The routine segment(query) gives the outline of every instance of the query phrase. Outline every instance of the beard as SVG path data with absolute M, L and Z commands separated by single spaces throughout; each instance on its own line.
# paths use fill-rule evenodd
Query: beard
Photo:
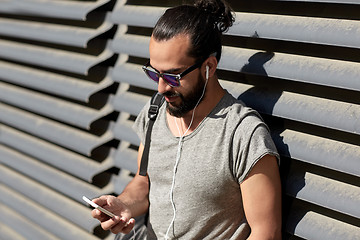
M 204 97 L 199 101 L 199 100 L 202 95 L 202 93 L 204 90 L 205 85 L 205 81 L 203 77 L 199 73 L 198 82 L 195 86 L 190 92 L 186 94 L 182 94 L 176 91 L 174 92 L 166 92 L 162 95 L 167 96 L 176 96 L 180 97 L 181 101 L 180 104 L 176 105 L 175 106 L 172 102 L 171 104 L 167 102 L 167 110 L 169 113 L 171 115 L 179 118 L 184 116 L 187 113 L 195 108 L 198 103 L 198 101 L 200 103 Z

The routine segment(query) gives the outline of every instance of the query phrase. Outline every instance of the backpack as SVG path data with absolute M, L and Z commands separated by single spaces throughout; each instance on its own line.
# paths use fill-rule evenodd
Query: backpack
M 147 172 L 148 162 L 148 156 L 150 147 L 151 137 L 152 128 L 158 114 L 159 110 L 165 99 L 164 98 L 161 94 L 157 92 L 153 95 L 151 99 L 151 103 L 148 111 L 149 123 L 146 135 L 145 142 L 144 150 L 142 156 L 140 167 L 139 175 L 144 176 L 146 176 Z

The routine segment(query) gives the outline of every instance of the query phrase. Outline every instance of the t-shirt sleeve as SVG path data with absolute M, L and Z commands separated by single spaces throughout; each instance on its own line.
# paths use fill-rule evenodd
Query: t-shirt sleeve
M 137 117 L 132 127 L 132 128 L 135 132 L 139 138 L 142 144 L 145 145 L 146 131 L 148 124 L 148 117 L 147 117 L 149 106 L 150 108 L 150 101 L 148 101 L 146 105 L 143 108 Z
M 254 115 L 250 115 L 243 119 L 236 130 L 234 135 L 233 148 L 233 159 L 232 164 L 233 176 L 235 177 L 239 184 L 243 182 L 255 164 L 263 157 L 268 154 L 275 156 L 279 160 L 280 158 L 276 149 L 276 147 L 271 137 L 269 130 L 267 126 L 258 116 Z

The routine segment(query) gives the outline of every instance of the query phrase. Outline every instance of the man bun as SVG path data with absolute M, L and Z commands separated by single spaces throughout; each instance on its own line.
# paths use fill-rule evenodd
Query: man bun
M 198 8 L 200 10 L 204 11 L 210 15 L 214 22 L 215 27 L 217 27 L 220 33 L 226 32 L 233 24 L 235 20 L 232 9 L 231 8 L 225 1 L 217 0 L 199 0 L 195 1 L 194 6 Z
M 158 41 L 166 41 L 180 34 L 186 34 L 190 37 L 191 45 L 188 50 L 188 55 L 195 58 L 195 61 L 199 62 L 214 54 L 218 62 L 220 61 L 222 49 L 222 34 L 228 30 L 232 26 L 234 19 L 231 8 L 225 1 L 217 0 L 195 0 L 194 5 L 187 5 L 187 4 L 167 9 L 163 15 L 159 19 L 155 25 L 152 34 L 153 38 Z

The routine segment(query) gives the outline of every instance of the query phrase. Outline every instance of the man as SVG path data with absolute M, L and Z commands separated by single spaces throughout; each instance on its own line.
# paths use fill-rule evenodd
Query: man
M 167 10 L 157 23 L 152 34 L 149 47 L 150 62 L 143 67 L 146 74 L 153 80 L 158 82 L 158 92 L 165 97 L 166 103 L 161 107 L 153 128 L 149 158 L 148 177 L 140 176 L 138 172 L 119 197 L 103 196 L 92 201 L 118 215 L 111 219 L 97 210 L 93 210 L 92 215 L 100 221 L 103 229 L 110 230 L 114 233 L 129 233 L 136 223 L 132 218 L 149 212 L 147 239 L 281 239 L 281 189 L 277 161 L 278 155 L 267 128 L 257 113 L 246 107 L 221 87 L 216 74 L 216 70 L 221 54 L 221 34 L 232 25 L 233 18 L 229 7 L 220 0 L 200 0 L 193 6 L 184 5 Z M 134 127 L 141 140 L 138 158 L 139 165 L 143 151 L 148 120 L 147 114 L 149 102 L 138 116 Z

